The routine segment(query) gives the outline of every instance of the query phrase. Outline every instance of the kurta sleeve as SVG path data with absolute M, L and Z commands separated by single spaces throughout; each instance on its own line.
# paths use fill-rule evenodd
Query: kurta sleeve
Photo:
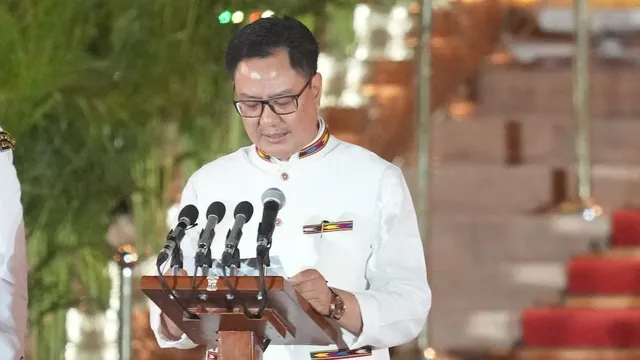
M 185 334 L 178 340 L 173 340 L 166 337 L 162 332 L 161 311 L 157 305 L 149 300 L 150 320 L 150 326 L 154 333 L 158 343 L 161 348 L 167 348 L 190 349 L 198 346 Z M 181 244 L 181 249 L 183 253 L 183 262 L 184 268 L 190 276 L 193 274 L 195 251 L 199 230 L 194 228 L 186 232 Z M 192 204 L 198 206 L 196 194 L 194 188 L 194 178 L 192 177 L 187 183 L 182 193 L 179 209 L 181 209 L 188 204 Z M 169 269 L 170 258 L 165 264 L 164 268 Z M 177 215 L 174 223 L 178 224 Z M 198 222 L 201 223 L 202 216 Z
M 13 164 L 13 157 L 12 150 L 5 150 L 0 152 L 0 351 L 5 359 L 16 360 L 20 359 L 24 354 L 24 342 L 27 324 L 27 304 L 28 300 L 27 287 L 27 267 L 25 234 L 23 222 L 23 209 L 21 203 L 21 190 L 16 170 Z
M 363 323 L 362 331 L 351 348 L 370 346 L 378 348 L 388 348 L 406 343 L 416 338 L 425 325 L 431 305 L 431 292 L 427 279 L 423 248 L 413 203 L 405 180 L 401 172 L 397 167 L 391 165 L 382 175 L 378 201 L 378 235 L 366 267 L 366 276 L 369 286 L 367 290 L 354 294 L 360 306 Z

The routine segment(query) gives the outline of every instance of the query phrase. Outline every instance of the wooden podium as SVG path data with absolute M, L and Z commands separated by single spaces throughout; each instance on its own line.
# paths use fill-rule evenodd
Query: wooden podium
M 158 276 L 143 276 L 140 285 L 142 291 L 196 344 L 203 344 L 210 348 L 218 348 L 219 360 L 260 360 L 265 349 L 269 344 L 280 345 L 342 345 L 342 340 L 337 329 L 324 317 L 315 311 L 308 302 L 298 295 L 293 288 L 284 278 L 277 276 L 266 276 L 265 281 L 268 298 L 268 305 L 259 319 L 248 319 L 241 309 L 237 298 L 230 298 L 226 295 L 230 292 L 222 277 L 196 276 L 196 291 L 192 290 L 192 276 L 164 276 L 166 283 L 174 292 L 184 306 L 191 312 L 198 315 L 199 319 L 190 319 L 164 289 Z M 260 306 L 261 302 L 257 298 L 260 291 L 259 277 L 246 276 L 228 277 L 240 298 L 244 299 L 248 308 L 255 312 Z

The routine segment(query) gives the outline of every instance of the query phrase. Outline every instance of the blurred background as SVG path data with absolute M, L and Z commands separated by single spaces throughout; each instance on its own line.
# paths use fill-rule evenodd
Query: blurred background
M 203 348 L 186 351 L 159 349 L 149 328 L 147 299 L 139 290 L 139 276 L 154 273 L 153 259 L 161 247 L 185 181 L 200 165 L 249 143 L 231 103 L 233 89 L 223 69 L 224 46 L 239 26 L 273 14 L 296 16 L 313 30 L 322 48 L 319 70 L 325 79 L 322 112 L 334 136 L 368 148 L 404 169 L 422 221 L 433 303 L 428 329 L 417 341 L 392 349 L 394 360 L 444 359 L 640 359 L 640 16 L 640 0 L 435 0 L 423 3 L 399 0 L 226 0 L 222 1 L 130 0 L 5 0 L 0 2 L 0 125 L 17 139 L 15 161 L 21 180 L 28 238 L 30 307 L 28 360 L 203 359 Z

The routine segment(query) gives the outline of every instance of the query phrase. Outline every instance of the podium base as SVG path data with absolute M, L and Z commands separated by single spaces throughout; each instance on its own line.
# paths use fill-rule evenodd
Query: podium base
M 220 331 L 218 334 L 218 360 L 263 360 L 263 340 L 258 337 L 255 332 L 245 331 Z

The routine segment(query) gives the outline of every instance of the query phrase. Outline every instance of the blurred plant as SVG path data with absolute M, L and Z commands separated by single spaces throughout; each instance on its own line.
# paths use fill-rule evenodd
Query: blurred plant
M 180 162 L 188 174 L 204 163 L 246 142 L 238 128 L 239 120 L 230 105 L 231 85 L 222 65 L 226 41 L 238 26 L 218 24 L 217 15 L 227 7 L 261 9 L 261 1 L 91 0 L 49 0 L 27 1 L 5 0 L 0 8 L 0 125 L 17 138 L 16 164 L 22 184 L 25 221 L 28 230 L 30 313 L 31 335 L 39 350 L 32 358 L 47 359 L 59 358 L 64 346 L 64 310 L 77 306 L 89 312 L 105 309 L 110 286 L 105 265 L 113 253 L 104 239 L 114 211 L 123 202 L 130 204 L 139 236 L 137 247 L 143 257 L 157 249 L 166 231 L 167 188 Z M 318 8 L 315 0 L 287 0 L 276 3 L 271 9 L 277 12 L 300 16 Z

